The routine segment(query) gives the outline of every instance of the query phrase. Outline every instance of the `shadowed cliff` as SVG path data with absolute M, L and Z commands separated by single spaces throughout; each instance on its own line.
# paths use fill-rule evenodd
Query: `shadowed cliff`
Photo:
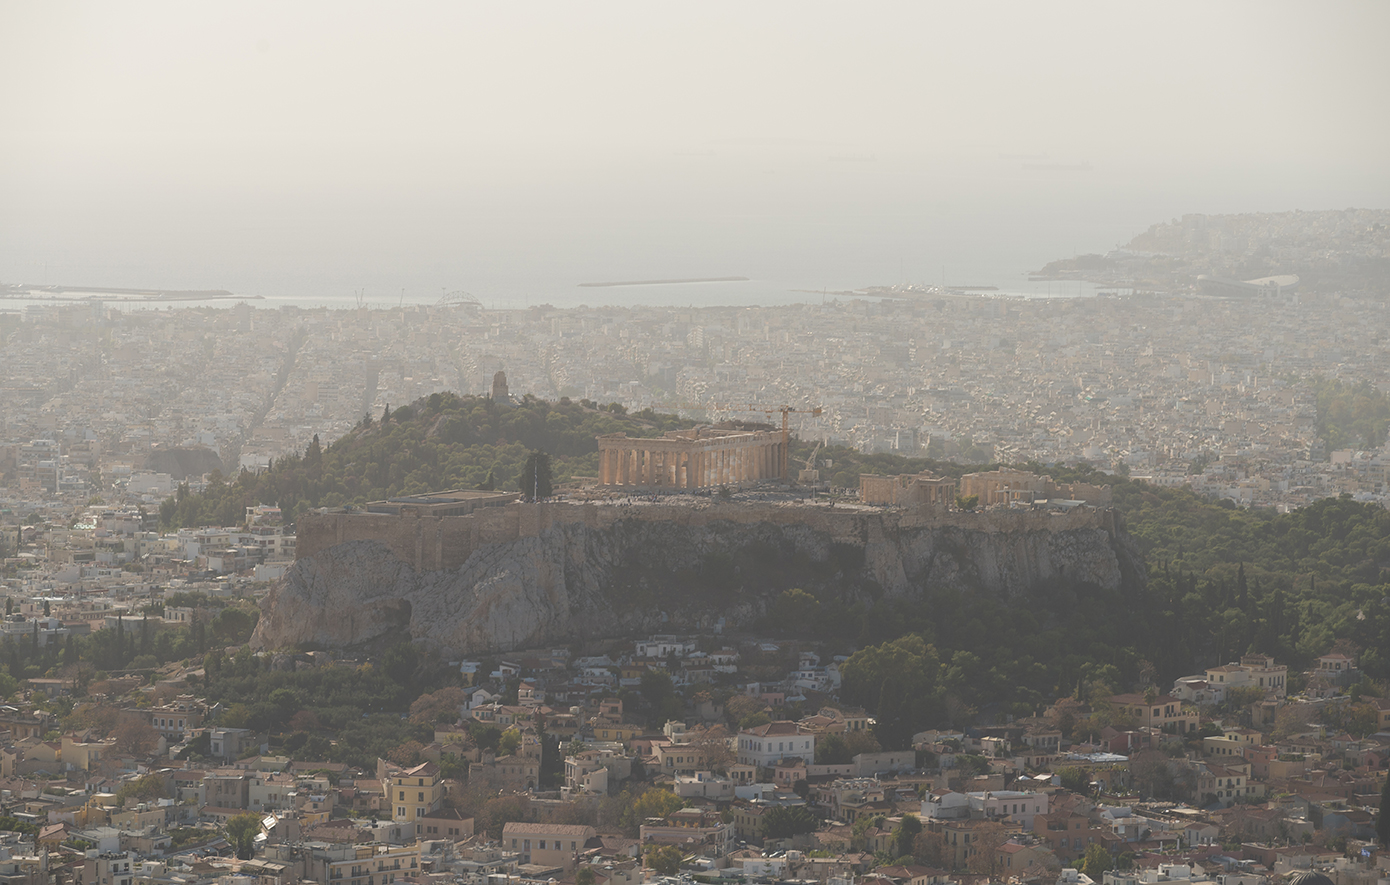
M 357 644 L 402 631 L 449 655 L 474 654 L 647 631 L 710 629 L 721 617 L 732 628 L 760 618 L 780 592 L 795 586 L 851 601 L 910 595 L 931 588 L 1009 597 L 1025 593 L 1045 582 L 1079 582 L 1127 592 L 1141 592 L 1143 567 L 1127 536 L 1108 510 L 1058 515 L 1011 513 L 836 512 L 736 505 L 651 510 L 511 504 L 514 537 L 476 545 L 457 568 L 417 569 L 397 532 L 394 543 L 360 538 L 328 546 L 298 561 L 267 597 L 253 643 L 266 649 L 309 643 L 332 647 Z

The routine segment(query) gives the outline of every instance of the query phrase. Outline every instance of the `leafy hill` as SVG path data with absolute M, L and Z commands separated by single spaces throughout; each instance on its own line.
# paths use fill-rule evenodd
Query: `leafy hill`
M 852 604 L 835 598 L 801 600 L 801 608 L 783 614 L 808 635 L 858 644 L 883 642 L 916 633 L 943 652 L 987 653 L 990 646 L 1020 649 L 1019 661 L 995 663 L 999 698 L 1043 697 L 1084 675 L 1082 668 L 1106 660 L 1126 685 L 1149 667 L 1166 679 L 1252 651 L 1265 651 L 1298 668 L 1329 649 L 1335 637 L 1358 645 L 1364 670 L 1376 679 L 1390 677 L 1390 593 L 1382 570 L 1390 567 L 1390 513 L 1377 506 L 1335 497 L 1289 514 L 1244 510 L 1197 496 L 1185 489 L 1165 489 L 1083 468 L 1051 468 L 1026 463 L 1019 467 L 1049 473 L 1057 480 L 1110 483 L 1119 509 L 1149 566 L 1149 588 L 1139 606 L 1082 587 L 1042 587 L 1031 600 L 947 599 L 925 587 L 919 599 Z M 498 488 L 513 488 L 528 453 L 535 448 L 551 454 L 557 480 L 597 473 L 596 435 L 613 432 L 650 437 L 694 422 L 648 412 L 626 415 L 621 407 L 528 398 L 509 409 L 484 398 L 435 394 L 380 420 L 365 422 L 338 442 L 276 463 L 269 471 L 214 482 L 200 495 L 182 490 L 160 508 L 164 526 L 237 524 L 251 503 L 280 504 L 289 519 L 308 508 L 367 502 L 405 493 L 484 485 L 490 475 Z M 887 454 L 868 455 L 843 447 L 820 448 L 817 463 L 841 485 L 856 485 L 860 473 L 932 472 L 948 476 L 989 468 Z M 793 459 L 810 457 L 812 445 L 793 440 Z M 1005 686 L 1033 687 L 1021 695 Z
M 513 490 L 530 450 L 548 452 L 556 483 L 577 475 L 598 475 L 597 435 L 624 432 L 633 437 L 655 437 L 669 430 L 693 426 L 693 421 L 646 411 L 629 415 L 618 405 L 601 406 L 586 401 L 550 403 L 527 395 L 514 408 L 498 404 L 488 398 L 437 393 L 374 420 L 366 420 L 343 438 L 320 448 L 317 438 L 303 455 L 284 457 L 259 474 L 244 471 L 230 481 L 215 472 L 206 490 L 195 494 L 182 487 L 160 507 L 160 523 L 165 529 L 192 526 L 240 524 L 247 506 L 266 504 L 281 506 L 288 521 L 310 508 L 359 504 L 399 495 L 458 488 L 492 487 Z

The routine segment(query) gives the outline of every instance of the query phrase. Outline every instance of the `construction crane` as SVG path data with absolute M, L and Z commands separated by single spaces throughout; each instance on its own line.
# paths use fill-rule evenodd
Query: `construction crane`
M 741 404 L 737 405 L 711 405 L 705 407 L 714 410 L 746 412 L 761 412 L 770 416 L 775 413 L 781 412 L 782 434 L 782 447 L 780 469 L 780 475 L 783 481 L 789 481 L 788 461 L 789 457 L 789 432 L 788 415 L 794 413 L 808 414 L 816 418 L 823 413 L 823 408 L 818 406 L 806 408 L 795 408 L 788 406 L 769 406 L 753 404 Z
M 816 456 L 820 449 L 823 445 L 823 441 L 817 441 L 816 445 L 813 449 L 811 455 L 805 459 L 796 459 L 803 462 L 805 466 L 804 470 L 800 474 L 798 480 L 801 482 L 812 482 L 814 483 L 819 481 L 819 474 L 815 469 Z

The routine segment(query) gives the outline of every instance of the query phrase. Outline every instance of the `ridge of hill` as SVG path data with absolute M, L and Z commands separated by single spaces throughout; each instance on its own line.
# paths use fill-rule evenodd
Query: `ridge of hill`
M 633 437 L 656 437 L 668 430 L 692 427 L 698 422 L 647 410 L 629 415 L 619 404 L 600 405 L 586 401 L 544 401 L 528 395 L 509 405 L 485 397 L 435 393 L 377 419 L 365 420 L 339 440 L 321 446 L 316 436 L 303 454 L 282 457 L 258 474 L 245 471 L 230 479 L 215 471 L 206 489 L 196 493 L 182 487 L 160 507 L 160 525 L 166 529 L 192 526 L 240 524 L 248 505 L 280 505 L 288 522 L 312 508 L 363 504 L 400 495 L 459 488 L 514 488 L 530 450 L 549 453 L 555 482 L 563 482 L 577 475 L 598 475 L 597 435 L 622 432 Z

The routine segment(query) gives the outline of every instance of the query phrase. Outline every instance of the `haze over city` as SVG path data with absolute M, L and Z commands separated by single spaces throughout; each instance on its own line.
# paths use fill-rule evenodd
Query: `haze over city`
M 0 885 L 1390 885 L 1390 2 L 934 3 L 0 3 Z
M 443 291 L 470 290 L 486 303 L 786 303 L 791 288 L 844 288 L 900 282 L 994 285 L 1076 252 L 1105 252 L 1155 222 L 1184 214 L 1385 206 L 1390 193 L 1390 122 L 1378 110 L 1390 81 L 1390 59 L 1379 49 L 1390 15 L 1383 3 L 1083 4 L 706 4 L 661 8 L 638 3 L 505 5 L 238 4 L 234 7 L 11 3 L 0 9 L 0 282 L 208 289 L 289 299 L 432 301 Z M 583 281 L 747 275 L 749 285 L 638 292 L 577 290 Z

